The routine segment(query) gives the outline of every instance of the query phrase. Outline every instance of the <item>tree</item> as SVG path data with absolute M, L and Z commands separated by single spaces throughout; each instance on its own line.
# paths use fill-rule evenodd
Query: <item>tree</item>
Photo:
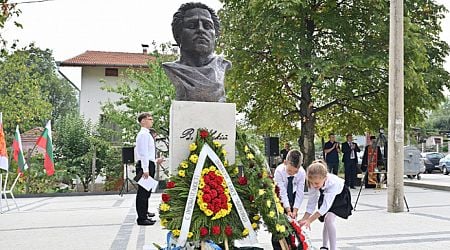
M 50 50 L 44 50 L 37 48 L 32 44 L 27 47 L 10 53 L 3 54 L 0 59 L 0 107 L 5 117 L 6 128 L 11 134 L 14 129 L 16 124 L 20 125 L 21 129 L 27 130 L 37 126 L 41 126 L 47 119 L 57 120 L 65 114 L 77 111 L 77 102 L 74 90 L 67 81 L 59 77 L 56 71 L 56 65 Z
M 220 14 L 224 31 L 219 45 L 234 65 L 227 78 L 229 100 L 236 102 L 238 111 L 245 113 L 250 123 L 257 127 L 259 134 L 281 133 L 300 128 L 299 145 L 305 156 L 305 164 L 309 164 L 314 158 L 314 136 L 331 131 L 338 133 L 360 133 L 370 130 L 374 131 L 387 124 L 389 2 L 372 0 L 354 1 L 309 0 L 269 1 L 258 0 L 252 1 L 224 0 Z M 408 126 L 421 120 L 426 109 L 435 107 L 443 98 L 442 87 L 450 85 L 450 78 L 442 64 L 449 51 L 448 45 L 439 39 L 440 24 L 444 7 L 426 0 L 415 0 L 406 2 L 405 21 L 405 119 Z
M 105 140 L 101 133 L 93 132 L 98 131 L 93 128 L 89 121 L 86 121 L 77 114 L 68 114 L 56 123 L 56 130 L 54 143 L 55 145 L 55 152 L 56 158 L 60 165 L 67 170 L 71 175 L 76 175 L 80 180 L 86 192 L 89 184 L 92 180 L 92 165 L 94 150 L 96 153 L 96 163 L 95 176 L 98 176 L 103 168 L 108 164 L 113 164 L 108 157 L 111 157 L 110 151 L 113 151 L 110 143 Z M 117 160 L 117 157 L 112 157 L 111 159 Z

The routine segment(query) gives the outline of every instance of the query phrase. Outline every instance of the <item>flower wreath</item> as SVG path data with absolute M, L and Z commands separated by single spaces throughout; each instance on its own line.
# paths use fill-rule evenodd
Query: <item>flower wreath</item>
M 275 184 L 264 167 L 263 158 L 256 155 L 254 150 L 248 144 L 244 135 L 238 134 L 236 144 L 236 164 L 230 166 L 225 158 L 227 153 L 222 143 L 213 140 L 211 133 L 205 129 L 199 129 L 194 142 L 189 145 L 189 156 L 179 164 L 177 174 L 170 177 L 166 184 L 166 188 L 162 196 L 162 201 L 160 205 L 160 213 L 161 225 L 170 230 L 175 238 L 179 236 L 185 207 L 195 167 L 203 145 L 207 143 L 214 151 L 220 159 L 227 171 L 251 221 L 251 225 L 254 230 L 259 229 L 262 217 L 269 231 L 278 239 L 282 239 L 288 236 L 292 231 L 286 218 L 283 214 L 284 209 L 275 193 Z M 229 240 L 241 239 L 249 235 L 249 229 L 244 227 L 230 196 L 228 188 L 221 173 L 214 165 L 211 160 L 207 158 L 202 169 L 197 196 L 196 205 L 193 210 L 192 219 L 188 236 L 188 241 L 199 241 L 210 240 L 219 243 Z

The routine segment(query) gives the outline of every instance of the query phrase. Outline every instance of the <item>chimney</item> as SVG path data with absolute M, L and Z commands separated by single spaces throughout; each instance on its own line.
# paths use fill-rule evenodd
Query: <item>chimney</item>
M 143 50 L 143 54 L 145 54 L 145 56 L 148 52 L 149 45 L 147 44 L 141 44 Z

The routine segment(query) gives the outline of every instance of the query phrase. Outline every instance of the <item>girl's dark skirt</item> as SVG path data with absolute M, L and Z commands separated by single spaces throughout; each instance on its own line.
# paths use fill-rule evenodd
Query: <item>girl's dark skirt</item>
M 336 196 L 331 207 L 328 211 L 328 212 L 332 212 L 338 216 L 342 218 L 347 219 L 352 213 L 353 207 L 351 201 L 351 194 L 349 189 L 348 186 L 344 185 L 342 192 Z M 319 197 L 318 204 L 318 208 L 320 208 L 323 203 L 324 196 L 323 191 L 324 190 L 320 190 L 321 193 Z M 323 215 L 319 217 L 319 219 L 322 223 L 324 220 L 324 218 L 326 214 Z

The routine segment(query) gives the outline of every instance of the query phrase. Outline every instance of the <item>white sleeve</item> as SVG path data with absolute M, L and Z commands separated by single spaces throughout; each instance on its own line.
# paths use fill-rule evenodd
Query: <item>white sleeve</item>
M 285 208 L 290 208 L 290 206 L 287 194 L 287 183 L 284 182 L 283 174 L 280 167 L 277 167 L 274 174 L 274 178 L 275 182 L 279 189 L 280 198 L 282 203 Z
M 150 134 L 146 135 L 145 133 L 140 133 L 137 135 L 136 142 L 136 149 L 137 153 L 139 156 L 139 160 L 141 161 L 141 165 L 143 169 L 143 172 L 149 172 L 149 161 L 150 157 L 149 152 L 149 144 Z
M 309 191 L 308 192 L 309 196 L 307 205 L 306 210 L 307 213 L 312 214 L 313 214 L 316 208 L 319 196 L 319 192 L 320 193 L 318 189 L 315 189 L 311 187 L 309 187 Z
M 335 178 L 328 178 L 330 179 L 329 186 L 325 188 L 324 193 L 324 197 L 323 202 L 319 211 L 320 214 L 323 215 L 327 213 L 331 207 L 334 201 L 336 196 L 340 194 L 342 191 L 344 186 L 342 182 L 335 177 L 333 176 Z
M 304 192 L 306 176 L 305 172 L 303 170 L 299 170 L 302 171 L 300 176 L 299 181 L 297 184 L 296 194 L 295 198 L 295 202 L 293 207 L 299 209 L 302 203 L 304 196 Z

